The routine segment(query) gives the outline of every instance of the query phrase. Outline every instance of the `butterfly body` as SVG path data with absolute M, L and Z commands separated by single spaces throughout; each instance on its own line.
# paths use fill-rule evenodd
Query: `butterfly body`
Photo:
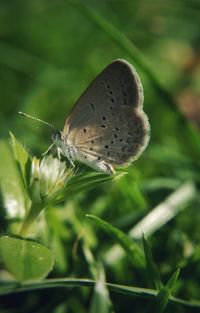
M 102 160 L 97 160 L 94 156 L 88 155 L 80 150 L 77 149 L 74 145 L 62 132 L 58 131 L 57 131 L 52 134 L 52 139 L 54 144 L 55 143 L 57 147 L 59 155 L 61 153 L 68 159 L 70 163 L 74 166 L 74 161 L 78 161 L 83 163 L 93 168 L 98 171 L 104 172 L 106 174 L 114 174 L 115 171 L 111 165 Z

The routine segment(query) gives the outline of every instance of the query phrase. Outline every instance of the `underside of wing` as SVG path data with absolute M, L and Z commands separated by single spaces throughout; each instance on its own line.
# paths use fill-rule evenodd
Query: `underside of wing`
M 138 108 L 142 109 L 143 101 L 143 89 L 138 75 L 135 69 L 128 62 L 119 59 L 109 65 L 96 77 L 79 99 L 72 110 L 67 119 L 63 131 L 63 137 L 67 136 L 72 130 L 79 128 L 84 128 L 88 123 L 92 123 L 92 120 L 104 112 L 115 110 L 118 107 L 124 106 L 134 108 Z
M 70 131 L 69 138 L 70 142 L 79 150 L 81 154 L 89 155 L 98 161 L 103 160 L 111 164 L 124 164 L 130 161 L 137 159 L 143 151 L 148 143 L 149 139 L 149 123 L 145 114 L 141 109 L 137 109 L 125 106 L 120 106 L 111 111 L 103 112 L 88 123 L 88 122 L 82 127 L 77 127 Z

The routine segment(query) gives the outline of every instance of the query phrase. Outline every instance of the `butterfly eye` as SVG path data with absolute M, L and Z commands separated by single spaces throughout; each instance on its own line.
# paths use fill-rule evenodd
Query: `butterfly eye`
M 52 135 L 52 139 L 54 142 L 62 140 L 61 139 L 61 132 L 56 130 L 54 131 L 53 131 Z

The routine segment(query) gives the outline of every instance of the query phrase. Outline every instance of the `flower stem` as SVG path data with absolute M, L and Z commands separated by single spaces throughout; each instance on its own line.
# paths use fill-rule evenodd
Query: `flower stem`
M 32 203 L 32 204 L 29 211 L 28 211 L 26 216 L 22 223 L 19 233 L 19 235 L 23 237 L 27 236 L 29 230 L 32 225 L 41 212 L 44 208 L 44 204 L 42 203 Z

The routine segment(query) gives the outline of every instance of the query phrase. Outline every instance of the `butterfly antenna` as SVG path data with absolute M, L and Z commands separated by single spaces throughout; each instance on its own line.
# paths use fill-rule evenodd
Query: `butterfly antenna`
M 40 119 L 27 114 L 23 112 L 19 111 L 18 113 L 23 116 L 34 119 L 34 120 L 38 121 L 47 125 L 51 128 L 55 130 L 55 128 L 49 123 Z

